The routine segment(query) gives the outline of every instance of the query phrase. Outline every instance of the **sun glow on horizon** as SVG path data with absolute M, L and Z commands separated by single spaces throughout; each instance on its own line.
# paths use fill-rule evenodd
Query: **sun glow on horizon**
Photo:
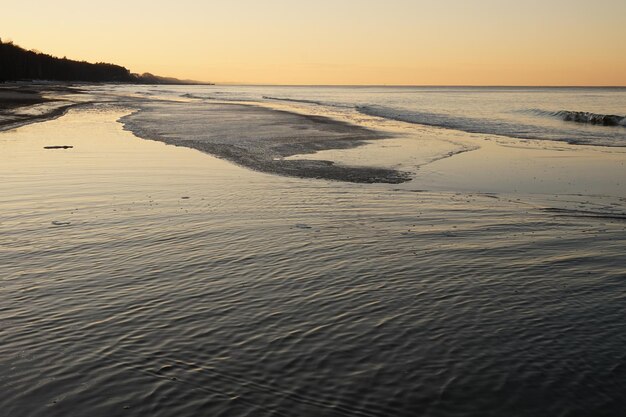
M 479 0 L 472 2 L 458 0 L 422 1 L 322 0 L 304 3 L 282 0 L 259 2 L 248 0 L 218 0 L 201 4 L 195 1 L 135 1 L 131 4 L 118 0 L 95 4 L 72 0 L 62 0 L 53 3 L 40 1 L 37 5 L 14 3 L 3 8 L 1 37 L 21 46 L 60 56 L 95 62 L 104 61 L 125 66 L 135 72 L 222 83 L 357 85 L 626 85 L 626 26 L 623 22 L 626 6 L 624 0 L 600 0 L 591 8 L 580 0 L 528 1 Z

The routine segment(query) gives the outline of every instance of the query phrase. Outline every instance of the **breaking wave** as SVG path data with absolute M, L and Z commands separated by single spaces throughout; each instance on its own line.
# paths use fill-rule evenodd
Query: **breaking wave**
M 626 146 L 626 138 L 622 133 L 598 131 L 594 133 L 588 131 L 584 132 L 574 128 L 567 129 L 531 123 L 521 120 L 506 120 L 498 117 L 488 118 L 475 118 L 436 113 L 424 112 L 373 105 L 365 105 L 363 106 L 356 106 L 356 110 L 362 114 L 397 121 L 463 131 L 470 133 L 489 134 L 529 140 L 549 140 L 566 142 L 572 144 L 619 147 Z M 562 120 L 601 126 L 621 126 L 626 127 L 626 117 L 598 114 L 582 112 L 569 112 L 565 111 L 553 112 L 538 110 L 526 110 L 526 113 L 548 117 L 557 117 Z
M 626 127 L 626 116 L 611 115 L 577 111 L 568 111 L 564 110 L 558 111 L 548 111 L 536 109 L 533 109 L 529 111 L 533 114 L 546 117 L 558 118 L 564 121 L 595 125 L 610 126 L 619 126 Z

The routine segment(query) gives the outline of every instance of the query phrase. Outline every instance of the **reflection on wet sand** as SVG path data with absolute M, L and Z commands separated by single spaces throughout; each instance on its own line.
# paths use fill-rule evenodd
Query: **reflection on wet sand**
M 562 413 L 616 415 L 623 409 L 624 289 L 623 255 L 626 248 L 626 199 L 617 194 L 493 192 L 468 189 L 445 190 L 455 166 L 435 167 L 503 151 L 499 144 L 422 165 L 411 181 L 400 184 L 364 184 L 281 176 L 251 170 L 186 147 L 139 139 L 117 122 L 137 110 L 137 97 L 120 104 L 96 104 L 70 111 L 61 118 L 0 133 L 0 322 L 1 409 L 8 415 L 57 417 L 72 415 L 110 416 L 233 415 L 275 416 L 556 415 Z M 361 152 L 362 161 L 375 163 L 375 146 L 406 145 L 417 153 L 406 161 L 420 161 L 424 150 L 398 136 L 375 140 L 362 147 L 326 152 Z M 292 128 L 308 124 L 266 125 L 259 135 L 290 138 Z M 344 127 L 323 124 L 315 134 L 344 138 Z M 246 144 L 266 151 L 273 159 L 275 142 L 256 144 L 251 133 Z M 215 119 L 221 138 L 238 137 Z M 238 111 L 230 117 L 266 117 L 266 113 Z M 187 122 L 206 123 L 210 116 L 192 113 Z M 618 164 L 622 156 L 610 153 L 607 164 Z M 45 146 L 68 144 L 72 149 L 46 150 Z M 527 148 L 521 156 L 544 154 Z M 467 137 L 455 136 L 452 142 L 463 144 Z M 603 154 L 582 153 L 599 161 Z M 431 140 L 444 131 L 432 130 Z

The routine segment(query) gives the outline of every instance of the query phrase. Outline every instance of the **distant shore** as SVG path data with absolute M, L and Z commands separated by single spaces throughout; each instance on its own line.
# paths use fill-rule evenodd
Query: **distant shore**
M 0 82 L 28 80 L 49 80 L 55 82 L 87 82 L 91 83 L 108 82 L 117 82 L 135 84 L 179 84 L 183 85 L 206 84 L 192 80 L 181 80 L 176 78 L 161 76 L 146 72 L 142 74 L 134 73 L 124 66 L 103 62 L 93 63 L 54 56 L 33 50 L 28 50 L 11 42 L 3 42 L 0 38 Z

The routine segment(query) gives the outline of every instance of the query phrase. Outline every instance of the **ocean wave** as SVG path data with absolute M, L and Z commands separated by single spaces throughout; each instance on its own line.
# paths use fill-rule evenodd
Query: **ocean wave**
M 626 127 L 626 116 L 622 116 L 578 111 L 569 111 L 565 110 L 557 111 L 548 111 L 537 109 L 531 109 L 530 113 L 541 116 L 557 118 L 564 121 L 595 125 L 610 126 L 621 126 Z
M 233 96 L 229 97 L 220 94 L 226 94 L 219 92 L 215 92 L 210 94 L 196 94 L 190 93 L 182 94 L 181 97 L 186 98 L 200 100 L 212 100 L 226 102 L 248 102 L 259 101 L 253 97 L 249 97 Z
M 525 140 L 549 140 L 565 142 L 577 145 L 587 145 L 621 147 L 626 146 L 623 135 L 613 133 L 600 132 L 593 134 L 572 129 L 565 129 L 537 124 L 530 124 L 526 121 L 510 121 L 497 118 L 474 118 L 393 108 L 375 105 L 365 105 L 363 106 L 356 106 L 356 110 L 362 114 L 397 121 L 456 130 L 473 133 L 496 135 Z M 626 126 L 626 117 L 579 112 L 550 112 L 539 110 L 527 110 L 524 112 L 542 116 L 557 117 L 569 121 L 607 126 Z
M 320 101 L 303 99 L 286 98 L 280 97 L 266 96 L 262 96 L 263 99 L 266 100 L 283 101 L 310 104 L 333 107 L 346 108 L 352 108 L 355 106 L 349 105 L 336 103 L 332 103 Z
M 472 131 L 472 127 L 476 122 L 470 119 L 459 117 L 452 117 L 440 114 L 424 112 L 418 112 L 410 110 L 404 110 L 381 106 L 368 105 L 366 106 L 356 106 L 357 112 L 370 116 L 379 117 L 387 119 L 409 123 L 448 128 L 468 131 Z

